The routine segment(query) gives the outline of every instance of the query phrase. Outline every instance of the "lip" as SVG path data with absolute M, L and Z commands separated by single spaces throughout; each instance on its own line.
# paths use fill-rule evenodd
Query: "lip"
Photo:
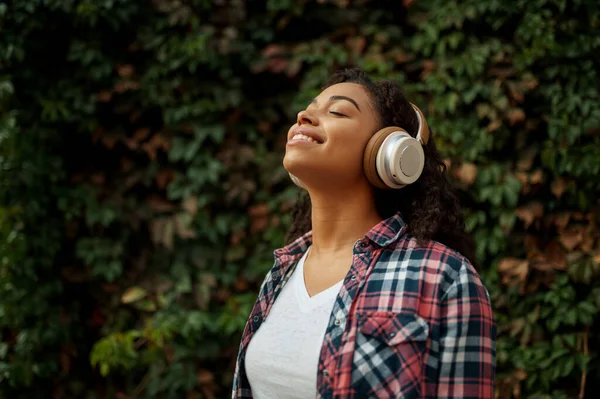
M 294 136 L 298 134 L 302 134 L 311 138 L 319 142 L 320 143 L 312 143 L 308 141 L 300 140 L 292 142 L 294 143 L 299 142 L 311 144 L 323 144 L 325 141 L 325 139 L 313 129 L 308 128 L 303 126 L 300 126 L 293 129 L 290 134 L 288 138 L 288 144 L 291 144 Z

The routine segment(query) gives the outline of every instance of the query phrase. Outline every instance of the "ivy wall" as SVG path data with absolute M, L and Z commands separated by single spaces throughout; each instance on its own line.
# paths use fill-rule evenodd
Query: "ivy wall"
M 0 4 L 0 388 L 0 398 L 66 398 L 227 398 L 240 336 L 263 276 L 272 264 L 272 250 L 281 245 L 298 194 L 281 165 L 287 128 L 332 72 L 341 66 L 360 65 L 377 78 L 395 78 L 424 110 L 468 212 L 468 227 L 476 237 L 481 274 L 491 293 L 498 323 L 497 392 L 500 398 L 592 398 L 600 392 L 600 58 L 600 3 L 596 0 L 316 0 L 144 0 L 19 0 Z

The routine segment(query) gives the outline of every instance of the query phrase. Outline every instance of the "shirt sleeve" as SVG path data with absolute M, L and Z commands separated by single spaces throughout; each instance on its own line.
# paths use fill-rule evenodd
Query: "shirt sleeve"
M 439 371 L 437 382 L 436 398 L 494 398 L 495 363 L 496 351 L 495 345 L 496 329 L 489 294 L 476 273 L 470 264 L 464 263 L 461 268 L 457 277 L 444 295 L 441 302 Z

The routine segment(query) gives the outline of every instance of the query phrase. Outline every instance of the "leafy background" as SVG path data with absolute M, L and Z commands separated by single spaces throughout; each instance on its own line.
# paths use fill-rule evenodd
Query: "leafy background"
M 600 392 L 599 332 L 600 277 L 600 3 L 595 0 L 406 0 L 400 1 L 320 0 L 316 1 L 174 0 L 19 0 L 0 4 L 0 366 L 0 398 L 227 398 L 239 338 L 262 277 L 272 264 L 272 250 L 281 245 L 298 194 L 281 166 L 286 128 L 333 71 L 344 65 L 360 65 L 376 78 L 395 78 L 424 110 L 468 211 L 468 226 L 477 239 L 482 276 L 492 295 L 498 324 L 497 391 L 498 398 L 592 398 Z

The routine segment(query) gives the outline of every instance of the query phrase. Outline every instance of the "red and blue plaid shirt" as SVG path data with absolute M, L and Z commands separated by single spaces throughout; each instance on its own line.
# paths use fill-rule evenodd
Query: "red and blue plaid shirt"
M 354 244 L 352 265 L 334 304 L 324 338 L 318 365 L 317 398 L 492 398 L 494 394 L 496 330 L 488 293 L 475 270 L 465 257 L 435 241 L 419 242 L 407 232 L 400 213 L 380 223 Z M 244 367 L 245 355 L 249 342 L 264 320 L 299 260 L 312 242 L 310 232 L 275 252 L 275 264 L 266 277 L 243 333 L 235 371 L 232 398 L 237 399 L 253 398 Z

